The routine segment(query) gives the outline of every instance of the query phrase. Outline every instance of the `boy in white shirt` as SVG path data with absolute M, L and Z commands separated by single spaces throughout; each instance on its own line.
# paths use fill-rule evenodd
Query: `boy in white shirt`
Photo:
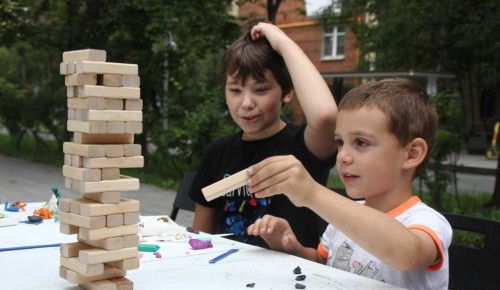
M 411 289 L 448 289 L 448 250 L 452 236 L 452 229 L 444 217 L 412 194 L 411 187 L 413 180 L 422 170 L 428 160 L 435 137 L 438 117 L 427 94 L 418 84 L 406 79 L 387 79 L 357 86 L 347 93 L 339 104 L 335 133 L 338 149 L 336 168 L 350 197 L 365 200 L 362 204 L 341 196 L 322 186 L 312 179 L 299 161 L 292 156 L 279 156 L 271 157 L 249 168 L 248 189 L 259 198 L 283 193 L 296 205 L 310 208 L 330 223 L 317 249 L 302 247 L 285 220 L 268 215 L 258 220 L 248 228 L 248 233 L 262 237 L 272 249 L 282 251 L 391 284 Z

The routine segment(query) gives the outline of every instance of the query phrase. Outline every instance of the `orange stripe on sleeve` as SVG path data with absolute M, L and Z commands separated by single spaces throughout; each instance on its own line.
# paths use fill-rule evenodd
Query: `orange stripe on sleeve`
M 324 247 L 322 243 L 319 243 L 317 250 L 320 255 L 327 260 L 328 258 L 328 252 L 325 247 Z
M 415 229 L 423 231 L 431 236 L 438 250 L 439 255 L 440 257 L 439 261 L 435 264 L 431 265 L 426 268 L 426 270 L 431 271 L 438 271 L 442 266 L 444 262 L 444 251 L 440 240 L 436 233 L 431 229 L 423 225 L 412 225 L 407 228 L 409 229 Z

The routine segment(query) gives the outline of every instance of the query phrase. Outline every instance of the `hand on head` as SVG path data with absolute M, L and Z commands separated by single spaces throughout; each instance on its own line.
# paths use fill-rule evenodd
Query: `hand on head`
M 248 235 L 260 236 L 264 239 L 271 249 L 278 251 L 289 253 L 292 253 L 296 251 L 300 245 L 295 236 L 290 226 L 286 220 L 270 215 L 266 215 L 262 218 L 256 220 L 254 224 L 250 225 L 247 230 Z
M 290 39 L 281 29 L 274 25 L 269 23 L 261 22 L 252 27 L 251 32 L 252 40 L 256 40 L 263 37 L 267 38 L 273 49 L 280 53 L 281 44 L 282 42 Z

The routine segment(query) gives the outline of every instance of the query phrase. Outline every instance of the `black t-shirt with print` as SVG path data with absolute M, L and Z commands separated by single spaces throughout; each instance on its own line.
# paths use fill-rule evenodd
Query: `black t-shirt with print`
M 204 156 L 191 187 L 189 194 L 194 201 L 205 206 L 217 208 L 217 233 L 235 233 L 230 238 L 246 243 L 264 247 L 269 247 L 260 237 L 250 236 L 246 234 L 247 227 L 266 213 L 286 219 L 291 226 L 297 238 L 302 245 L 315 248 L 319 244 L 319 239 L 326 227 L 326 222 L 308 208 L 294 206 L 286 195 L 278 195 L 268 198 L 255 198 L 253 194 L 249 194 L 246 185 L 210 202 L 206 201 L 201 191 L 202 188 L 240 171 L 271 156 L 292 154 L 301 161 L 312 177 L 318 182 L 325 185 L 327 181 L 330 169 L 335 165 L 336 155 L 325 161 L 321 161 L 308 150 L 304 141 L 305 124 L 299 126 L 287 123 L 286 127 L 276 134 L 268 138 L 254 141 L 244 141 L 241 137 L 243 132 L 218 138 L 206 148 Z

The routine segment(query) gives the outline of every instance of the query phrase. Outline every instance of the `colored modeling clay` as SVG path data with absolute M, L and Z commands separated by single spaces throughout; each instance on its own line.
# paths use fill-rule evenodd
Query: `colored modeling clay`
M 156 252 L 160 247 L 160 246 L 152 244 L 139 244 L 138 246 L 138 250 L 141 252 Z
M 294 275 L 295 274 L 301 274 L 301 269 L 299 266 L 297 267 L 293 270 Z
M 307 287 L 305 285 L 298 283 L 296 283 L 295 286 L 296 289 L 304 289 Z
M 306 275 L 300 275 L 296 277 L 296 281 L 304 281 L 306 279 Z
M 212 243 L 211 241 L 207 241 L 196 239 L 189 239 L 189 243 L 194 250 L 203 249 L 211 247 L 213 247 Z

